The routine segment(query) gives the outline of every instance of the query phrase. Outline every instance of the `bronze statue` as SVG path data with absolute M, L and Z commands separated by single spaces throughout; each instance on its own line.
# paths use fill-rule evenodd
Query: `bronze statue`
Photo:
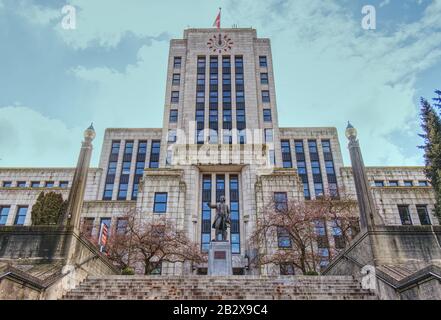
M 212 228 L 216 230 L 215 234 L 216 234 L 214 241 L 226 241 L 227 239 L 227 229 L 229 224 L 231 223 L 230 218 L 230 210 L 227 204 L 225 204 L 225 197 L 221 195 L 220 200 L 217 204 L 209 204 L 209 208 L 216 209 L 216 215 L 213 223 Z M 222 238 L 219 240 L 219 234 Z

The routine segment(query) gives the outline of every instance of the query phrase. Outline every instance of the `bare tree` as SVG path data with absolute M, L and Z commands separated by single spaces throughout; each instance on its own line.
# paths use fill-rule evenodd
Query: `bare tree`
M 262 209 L 256 223 L 256 227 L 250 238 L 251 242 L 257 248 L 259 253 L 252 263 L 257 267 L 270 264 L 282 266 L 287 265 L 295 266 L 305 274 L 318 271 L 324 259 L 331 259 L 336 251 L 333 243 L 329 242 L 326 230 L 326 222 L 337 220 L 335 227 L 343 226 L 342 233 L 350 239 L 349 226 L 354 220 L 354 201 L 345 198 L 336 199 L 325 196 L 318 200 L 312 201 L 287 201 L 283 203 L 273 201 Z M 327 258 L 322 254 L 326 248 Z
M 183 231 L 176 229 L 175 221 L 164 217 L 154 217 L 141 219 L 139 214 L 134 211 L 121 218 L 126 219 L 127 223 L 125 230 L 114 230 L 106 246 L 106 251 L 109 258 L 122 268 L 139 264 L 143 266 L 144 274 L 151 274 L 159 266 L 164 262 L 176 263 L 181 262 L 201 263 L 205 261 L 205 257 L 201 252 L 198 246 L 189 239 Z

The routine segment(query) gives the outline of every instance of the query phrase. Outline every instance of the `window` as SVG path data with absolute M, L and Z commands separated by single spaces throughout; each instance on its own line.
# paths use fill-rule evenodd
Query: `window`
M 123 175 L 127 175 L 131 173 L 130 172 L 131 162 L 127 161 L 124 161 L 122 164 L 122 173 Z
M 12 182 L 10 181 L 4 181 L 3 184 L 4 189 L 5 188 L 9 188 L 12 187 Z
M 39 188 L 40 186 L 40 182 L 38 181 L 32 181 L 31 184 L 31 188 Z
M 296 153 L 302 154 L 303 153 L 304 153 L 303 141 L 300 141 L 296 140 L 295 143 L 295 149 Z
M 103 198 L 103 200 L 110 200 L 112 199 L 113 189 L 114 184 L 112 183 L 106 183 L 105 186 Z
M 114 141 L 112 142 L 111 153 L 114 154 L 119 154 L 120 142 L 118 141 Z
M 330 141 L 328 140 L 322 140 L 322 148 L 324 153 L 331 153 L 331 148 Z
M 124 154 L 129 155 L 131 155 L 133 153 L 133 149 L 134 143 L 133 141 L 126 141 L 125 146 Z
M 261 73 L 261 84 L 268 84 L 268 73 Z
M 153 140 L 152 143 L 150 158 L 150 163 L 149 167 L 152 168 L 158 168 L 159 166 L 160 145 L 161 144 L 159 140 Z
M 267 57 L 265 56 L 261 56 L 260 55 L 259 60 L 260 67 L 265 67 L 266 69 L 267 65 Z
M 108 171 L 108 175 L 114 175 L 116 174 L 117 162 L 115 161 L 111 161 L 113 162 L 109 162 Z
M 117 219 L 116 234 L 120 235 L 124 235 L 126 233 L 127 229 L 128 222 L 127 218 L 119 218 Z
M 337 249 L 344 249 L 345 245 L 345 240 L 341 229 L 339 226 L 339 222 L 338 220 L 336 221 L 332 221 L 331 224 L 332 229 L 332 233 L 334 240 L 336 250 Z
M 399 213 L 402 225 L 412 225 L 412 222 L 409 210 L 409 206 L 407 205 L 399 205 L 398 208 Z
M 374 183 L 375 187 L 384 187 L 384 181 L 378 180 L 377 179 Z
M 167 150 L 166 163 L 166 165 L 172 165 L 173 155 L 173 150 Z
M 409 180 L 405 180 L 404 182 L 404 186 L 407 187 L 412 187 L 413 185 L 413 181 Z
M 129 175 L 121 175 L 119 187 L 117 199 L 120 200 L 126 200 L 127 198 L 128 187 L 129 179 Z
M 277 229 L 278 243 L 278 247 L 281 248 L 291 248 L 292 246 L 291 239 L 289 234 L 287 230 L 283 228 L 279 227 Z
M 46 181 L 45 183 L 45 187 L 48 188 L 53 188 L 54 186 L 54 182 L 52 181 Z
M 15 219 L 14 225 L 18 225 L 20 226 L 24 225 L 28 209 L 28 207 L 26 206 L 19 206 L 17 210 L 17 211 Z
M 269 143 L 273 142 L 273 129 L 265 129 L 265 143 Z
M 295 270 L 293 265 L 291 264 L 281 264 L 280 267 L 280 275 L 295 275 Z
M 315 140 L 309 140 L 308 142 L 309 152 L 312 153 L 318 153 L 317 146 L 317 144 Z
M 333 161 L 325 161 L 325 165 L 327 174 L 330 175 L 334 175 L 335 173 L 335 171 Z
M 172 91 L 171 100 L 172 103 L 178 103 L 179 101 L 179 91 Z
M 319 256 L 321 257 L 320 264 L 320 268 L 322 269 L 327 267 L 329 263 L 329 249 L 327 248 L 319 248 Z
M 276 159 L 275 158 L 275 150 L 271 149 L 269 151 L 269 156 L 270 164 L 273 166 L 275 166 Z
M 263 90 L 262 93 L 262 101 L 265 103 L 269 103 L 270 101 L 270 96 L 269 91 L 265 90 Z
M 239 202 L 239 183 L 237 175 L 230 175 L 230 216 L 231 220 L 230 235 L 232 254 L 240 254 L 240 225 Z
M 417 205 L 416 207 L 420 222 L 421 225 L 431 225 L 431 223 L 427 208 L 427 206 L 425 205 Z
M 154 200 L 154 205 L 153 212 L 156 213 L 166 213 L 167 209 L 167 193 L 155 193 Z
M 182 61 L 181 57 L 174 57 L 174 68 L 176 69 L 180 69 L 181 67 L 181 61 Z
M 26 186 L 26 181 L 18 181 L 17 183 L 17 187 L 20 188 L 25 188 Z
M 68 188 L 68 186 L 69 182 L 67 181 L 60 181 L 59 183 L 59 187 L 62 188 Z
M 320 197 L 324 195 L 323 184 L 321 183 L 314 183 L 315 193 L 316 197 Z
M 211 209 L 208 204 L 211 204 L 211 196 L 212 180 L 211 175 L 204 175 L 202 182 L 202 209 L 201 240 L 201 250 L 206 253 L 209 249 L 209 247 L 211 240 Z
M 399 186 L 398 181 L 394 180 L 390 181 L 389 182 L 389 186 L 392 187 L 398 187 Z
M 6 225 L 10 209 L 10 207 L 8 206 L 1 206 L 0 209 L 0 225 L 4 226 L 5 225 Z
M 286 168 L 292 168 L 292 159 L 291 154 L 290 141 L 288 140 L 282 140 L 281 143 L 282 158 L 283 162 L 283 167 Z
M 168 135 L 168 142 L 171 143 L 175 143 L 177 140 L 177 131 L 175 130 L 169 130 Z
M 264 122 L 272 122 L 272 116 L 271 109 L 265 109 L 264 108 L 263 113 Z
M 172 84 L 175 85 L 180 85 L 180 74 L 173 74 Z
M 428 187 L 429 185 L 428 181 L 419 181 L 418 184 L 420 187 Z
M 274 199 L 275 209 L 278 211 L 282 211 L 287 210 L 287 193 L 285 192 L 277 192 L 275 193 L 274 194 Z
M 169 122 L 172 123 L 176 123 L 178 119 L 178 110 L 170 110 Z
M 321 174 L 320 165 L 319 161 L 311 161 L 312 173 L 315 174 Z

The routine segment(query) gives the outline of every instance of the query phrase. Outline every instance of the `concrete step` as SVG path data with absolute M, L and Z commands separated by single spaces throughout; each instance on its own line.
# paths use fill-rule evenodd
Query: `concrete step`
M 246 300 L 250 299 L 267 300 L 293 300 L 297 299 L 308 300 L 326 299 L 341 300 L 369 300 L 377 298 L 374 293 L 362 289 L 359 283 L 351 277 L 340 277 L 336 276 L 322 277 L 293 276 L 287 277 L 268 277 L 246 276 L 224 277 L 192 276 L 187 277 L 165 276 L 109 276 L 105 277 L 90 277 L 82 284 L 65 295 L 62 299 L 71 300 L 171 300 L 175 299 L 188 300 Z

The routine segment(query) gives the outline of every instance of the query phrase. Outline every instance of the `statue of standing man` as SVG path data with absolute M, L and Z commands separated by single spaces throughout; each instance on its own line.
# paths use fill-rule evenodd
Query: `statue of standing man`
M 231 223 L 230 218 L 230 210 L 228 206 L 225 202 L 225 197 L 221 195 L 220 200 L 217 204 L 209 204 L 209 208 L 216 209 L 216 215 L 213 223 L 212 228 L 216 230 L 215 233 L 215 241 L 227 241 L 227 233 L 228 225 Z M 219 240 L 219 235 L 221 235 L 221 240 Z

